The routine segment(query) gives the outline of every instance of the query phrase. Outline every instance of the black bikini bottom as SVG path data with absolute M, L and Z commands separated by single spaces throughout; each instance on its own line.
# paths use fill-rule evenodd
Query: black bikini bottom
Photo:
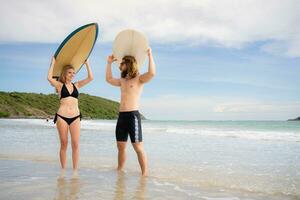
M 55 117 L 53 121 L 55 124 L 57 120 L 57 116 L 58 116 L 62 119 L 69 125 L 78 118 L 80 117 L 80 121 L 82 117 L 81 113 L 77 116 L 70 118 L 64 117 L 56 113 Z

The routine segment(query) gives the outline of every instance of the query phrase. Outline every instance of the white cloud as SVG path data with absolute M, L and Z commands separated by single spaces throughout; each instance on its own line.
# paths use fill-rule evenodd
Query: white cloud
M 234 97 L 230 98 L 229 97 L 203 96 L 190 96 L 168 95 L 164 95 L 153 98 L 143 98 L 141 104 L 141 111 L 147 118 L 152 119 L 197 120 L 286 120 L 290 118 L 298 117 L 300 110 L 300 102 L 274 102 L 270 101 L 266 102 L 259 100 L 238 98 Z
M 1 12 L 0 23 L 1 28 L 0 41 L 4 42 L 17 41 L 50 42 L 59 42 L 73 29 L 83 24 L 96 21 L 100 24 L 101 41 L 112 41 L 119 30 L 126 28 L 136 28 L 146 33 L 152 41 L 160 43 L 184 43 L 190 45 L 197 45 L 205 43 L 231 48 L 240 48 L 249 43 L 257 41 L 270 41 L 261 49 L 273 53 L 278 53 L 294 57 L 300 57 L 300 30 L 299 26 L 300 14 L 300 1 L 290 0 L 283 1 L 279 0 L 245 0 L 241 1 L 233 0 L 212 1 L 208 0 L 163 0 L 141 1 L 137 0 L 115 1 L 80 0 L 75 1 L 67 0 L 61 1 L 57 0 L 49 1 L 32 0 L 22 1 L 13 0 L 7 1 L 1 0 L 0 14 Z

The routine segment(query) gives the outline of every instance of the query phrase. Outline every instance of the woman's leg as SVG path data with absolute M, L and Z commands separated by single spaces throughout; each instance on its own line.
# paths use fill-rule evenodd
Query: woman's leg
M 65 169 L 66 167 L 66 155 L 68 140 L 68 125 L 64 120 L 59 117 L 57 119 L 56 125 L 58 130 L 60 141 L 61 146 L 60 147 L 60 160 L 62 169 Z
M 80 129 L 80 119 L 79 117 L 71 123 L 70 126 L 71 141 L 72 145 L 72 155 L 73 165 L 73 169 L 76 170 L 78 169 L 79 153 L 79 147 Z

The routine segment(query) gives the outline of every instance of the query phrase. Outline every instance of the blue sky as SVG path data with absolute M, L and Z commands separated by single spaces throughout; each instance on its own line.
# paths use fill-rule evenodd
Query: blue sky
M 157 74 L 153 81 L 145 86 L 141 102 L 141 110 L 149 119 L 202 120 L 256 120 L 283 120 L 300 116 L 300 46 L 294 44 L 300 44 L 299 29 L 294 23 L 300 16 L 295 8 L 297 1 L 287 1 L 279 6 L 280 1 L 274 1 L 266 15 L 279 16 L 281 22 L 276 18 L 260 18 L 265 6 L 259 3 L 252 8 L 248 1 L 242 4 L 230 0 L 222 2 L 223 10 L 218 11 L 219 7 L 206 1 L 189 1 L 183 5 L 178 5 L 171 1 L 161 3 L 174 9 L 166 15 L 151 10 L 148 3 L 141 4 L 137 1 L 130 1 L 132 8 L 136 7 L 138 11 L 133 10 L 130 16 L 120 16 L 118 12 L 109 13 L 100 7 L 99 2 L 91 1 L 89 7 L 79 0 L 71 12 L 60 8 L 55 15 L 51 11 L 51 5 L 37 1 L 30 1 L 32 6 L 22 3 L 18 4 L 17 10 L 24 12 L 9 13 L 5 10 L 16 5 L 17 1 L 8 2 L 1 11 L 3 16 L 8 15 L 11 19 L 18 18 L 16 26 L 9 26 L 8 22 L 1 19 L 0 24 L 5 28 L 0 35 L 0 90 L 45 93 L 53 93 L 54 89 L 49 84 L 46 79 L 51 57 L 63 39 L 74 29 L 86 23 L 93 22 L 98 22 L 100 26 L 100 34 L 96 45 L 90 57 L 90 61 L 95 77 L 93 82 L 81 90 L 81 92 L 112 99 L 119 101 L 119 89 L 109 85 L 104 81 L 106 57 L 110 54 L 114 37 L 120 30 L 128 28 L 134 28 L 143 32 L 148 36 L 157 67 Z M 117 5 L 116 12 L 124 5 L 118 0 L 111 3 L 103 3 L 108 7 Z M 58 23 L 51 21 L 64 13 L 71 16 L 71 20 L 67 17 Z M 178 19 L 175 11 L 182 8 L 190 12 Z M 82 16 L 79 8 L 89 9 L 89 14 L 83 19 L 76 16 Z M 139 21 L 137 17 L 143 9 L 145 14 L 141 20 L 152 24 L 147 26 Z M 241 16 L 237 17 L 230 13 L 233 5 L 237 7 Z M 87 71 L 83 68 L 77 75 L 77 80 L 85 77 Z M 62 4 L 71 5 L 69 1 L 54 1 L 54 5 Z M 33 14 L 29 12 L 37 7 L 42 11 Z M 197 24 L 178 29 L 179 25 L 183 26 L 193 22 Z M 115 65 L 114 72 L 115 76 L 120 75 Z M 93 13 L 94 7 L 99 8 L 99 13 Z M 37 28 L 30 31 L 33 21 Z M 153 5 L 160 5 L 159 1 L 153 1 Z M 251 12 L 255 12 L 257 16 L 253 16 Z M 141 71 L 146 70 L 146 64 Z M 200 20 L 194 19 L 195 15 Z M 44 30 L 49 30 L 45 35 Z

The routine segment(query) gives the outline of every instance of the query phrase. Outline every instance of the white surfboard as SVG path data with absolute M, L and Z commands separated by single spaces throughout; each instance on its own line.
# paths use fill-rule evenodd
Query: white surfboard
M 89 56 L 94 46 L 97 39 L 98 31 L 98 27 L 97 23 L 92 23 L 80 27 L 67 36 L 63 42 L 59 46 L 54 56 L 56 60 L 53 71 L 53 78 L 59 78 L 63 67 L 67 65 L 72 65 L 75 69 L 76 74 L 80 69 Z
M 116 37 L 113 44 L 113 54 L 116 59 L 117 57 L 117 62 L 119 65 L 122 61 L 123 56 L 132 56 L 136 59 L 138 67 L 140 68 L 144 65 L 147 55 L 147 50 L 149 47 L 148 41 L 144 34 L 138 31 L 131 29 L 128 29 L 121 31 Z

